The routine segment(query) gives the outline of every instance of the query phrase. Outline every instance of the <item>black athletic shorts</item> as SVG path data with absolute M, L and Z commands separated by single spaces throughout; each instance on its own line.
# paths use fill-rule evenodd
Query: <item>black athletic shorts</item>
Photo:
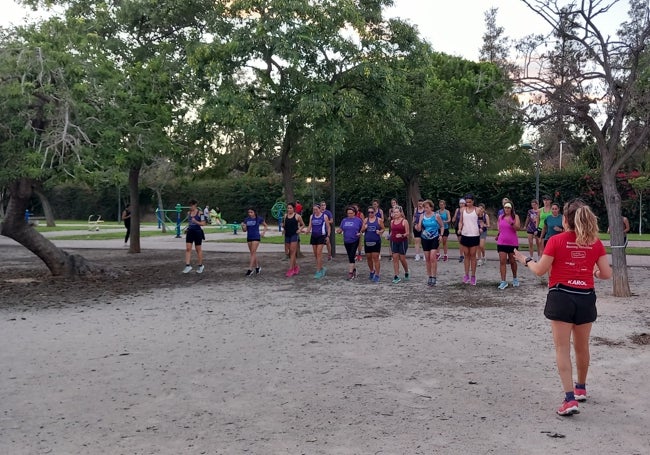
M 204 238 L 204 233 L 202 229 L 198 230 L 192 229 L 188 229 L 186 232 L 186 243 L 190 243 L 189 244 L 193 243 L 198 246 L 202 245 L 202 242 Z
M 512 254 L 516 248 L 519 248 L 517 246 L 507 245 L 497 245 L 497 252 L 503 252 L 508 254 Z
M 423 251 L 427 251 L 438 250 L 439 248 L 439 237 L 437 237 L 430 239 L 426 239 L 422 238 L 421 240 L 421 244 Z
M 414 238 L 421 238 L 421 231 L 417 230 L 414 226 L 413 230 L 413 234 Z
M 469 248 L 474 247 L 476 247 L 480 245 L 480 236 L 461 236 L 460 240 L 460 244 L 464 246 Z
M 402 255 L 406 255 L 408 248 L 408 241 L 403 241 L 399 242 L 391 242 L 390 245 L 391 249 L 391 253 L 396 254 Z
M 570 323 L 578 325 L 593 322 L 597 319 L 596 296 L 594 289 L 579 289 L 559 284 L 549 289 L 545 307 L 544 314 L 547 319 Z
M 310 245 L 326 245 L 327 238 L 328 237 L 324 235 L 318 236 L 313 236 L 313 234 L 310 238 Z
M 380 253 L 381 251 L 381 242 L 379 241 L 377 242 L 365 242 L 364 245 L 364 250 L 366 254 L 375 253 Z

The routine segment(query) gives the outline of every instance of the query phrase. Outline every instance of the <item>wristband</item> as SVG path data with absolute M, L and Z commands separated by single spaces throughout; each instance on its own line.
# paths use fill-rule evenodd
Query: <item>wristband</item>
M 524 259 L 526 260 L 525 261 L 524 266 L 528 268 L 529 262 L 533 261 L 533 258 L 532 257 L 528 257 Z

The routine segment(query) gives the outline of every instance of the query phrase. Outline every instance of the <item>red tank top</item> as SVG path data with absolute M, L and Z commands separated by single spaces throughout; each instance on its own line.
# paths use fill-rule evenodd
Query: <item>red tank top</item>
M 397 223 L 391 222 L 390 240 L 395 243 L 408 241 L 408 236 L 404 235 L 406 233 L 406 229 L 403 223 L 403 219 L 399 219 L 401 220 Z M 399 238 L 396 237 L 397 234 L 401 234 Z

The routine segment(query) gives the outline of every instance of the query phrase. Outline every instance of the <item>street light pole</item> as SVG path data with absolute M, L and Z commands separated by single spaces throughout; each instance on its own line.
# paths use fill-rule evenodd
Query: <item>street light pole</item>
M 563 146 L 566 142 L 567 141 L 561 140 L 560 139 L 559 145 L 560 149 L 559 150 L 559 170 L 563 169 L 562 168 L 563 147 Z
M 539 153 L 539 149 L 534 147 L 528 143 L 523 143 L 521 147 L 528 150 L 534 150 L 536 154 L 536 160 L 535 164 L 536 174 L 536 188 L 535 199 L 539 201 L 540 183 L 540 172 Z

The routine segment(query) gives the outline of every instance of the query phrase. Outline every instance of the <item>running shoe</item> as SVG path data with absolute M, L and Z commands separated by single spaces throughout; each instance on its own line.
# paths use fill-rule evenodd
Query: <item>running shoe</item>
M 410 279 L 410 275 L 409 273 L 405 273 L 403 281 L 408 282 Z
M 332 255 L 328 255 L 328 261 L 331 261 L 332 259 Z
M 292 268 L 293 269 L 289 269 L 285 274 L 286 277 L 292 277 L 294 274 L 294 269 Z
M 314 277 L 315 279 L 319 279 L 323 277 L 323 275 L 322 270 L 319 270 L 315 272 Z
M 420 255 L 418 254 L 416 254 L 414 258 L 415 261 L 420 261 Z
M 368 279 L 372 281 L 373 280 L 375 276 L 375 273 L 376 272 L 373 271 L 369 272 L 369 274 Z
M 579 413 L 578 404 L 577 400 L 567 401 L 565 400 L 557 411 L 557 414 L 563 416 L 568 416 Z
M 581 402 L 583 402 L 587 400 L 587 394 L 586 389 L 582 388 L 576 388 L 578 387 L 574 388 L 574 394 L 576 401 Z
M 353 278 L 356 279 L 358 275 L 357 274 L 357 270 L 355 267 L 353 270 Z
M 372 279 L 373 282 L 375 283 L 379 283 L 380 279 L 380 276 L 375 274 Z
M 396 275 L 393 279 L 392 282 L 393 284 L 397 284 L 401 282 L 403 280 Z
M 470 284 L 473 286 L 476 286 L 476 276 L 472 276 L 470 280 Z
M 520 282 L 519 282 L 518 278 L 513 278 L 512 286 L 514 287 L 518 287 L 520 286 Z
M 507 288 L 508 287 L 508 283 L 505 281 L 501 281 L 498 287 L 499 290 L 503 290 Z
M 447 262 L 448 260 L 448 256 L 446 253 L 443 257 L 443 262 Z
M 197 268 L 197 273 L 199 274 L 203 273 L 204 269 L 204 265 L 199 265 L 198 270 Z
M 436 253 L 436 261 L 440 261 L 441 258 L 441 254 L 440 253 Z
M 463 279 L 463 283 L 465 284 L 469 284 L 470 280 L 470 279 L 469 275 L 464 275 Z
M 460 262 L 458 263 L 463 263 L 464 261 L 464 256 L 460 256 L 458 261 Z
M 355 279 L 354 278 L 354 276 L 353 272 L 348 272 L 348 278 L 346 279 L 351 280 Z
M 476 262 L 477 262 L 477 266 L 481 266 L 482 264 L 480 257 Z
M 185 274 L 189 273 L 192 269 L 192 266 L 190 265 L 186 265 L 184 269 L 183 268 L 183 273 Z
M 321 270 L 322 276 L 325 276 L 327 272 L 327 270 L 324 266 Z
M 427 283 L 428 286 L 432 286 L 432 277 L 429 277 Z
M 362 260 L 362 258 L 360 254 L 357 254 L 355 260 L 357 262 L 361 262 Z
M 437 278 L 436 277 L 432 277 L 432 286 L 436 286 L 437 282 Z
M 256 267 L 255 270 L 255 274 L 258 275 L 261 273 L 262 268 L 260 267 Z
M 293 275 L 298 275 L 300 272 L 300 268 L 297 264 L 296 267 L 292 270 L 294 270 Z
M 253 274 L 253 270 L 249 269 L 249 271 L 248 269 L 245 275 L 247 277 L 251 277 Z

